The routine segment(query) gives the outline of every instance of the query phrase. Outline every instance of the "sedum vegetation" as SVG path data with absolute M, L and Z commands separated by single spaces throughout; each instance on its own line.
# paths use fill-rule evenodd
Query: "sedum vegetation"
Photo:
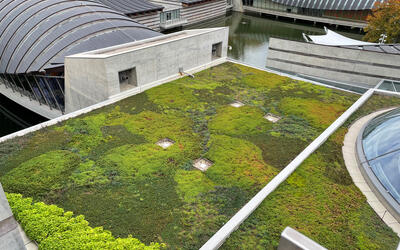
M 357 99 L 357 95 L 326 88 L 231 63 L 225 64 L 197 73 L 195 78 L 182 78 L 111 105 L 38 132 L 0 144 L 0 180 L 7 192 L 20 194 L 85 216 L 92 226 L 101 226 L 117 237 L 133 236 L 146 244 L 153 242 L 164 243 L 170 249 L 197 249 L 211 236 L 255 194 Z M 225 244 L 225 248 L 260 249 L 277 247 L 281 230 L 290 225 L 329 248 L 372 248 L 378 246 L 386 249 L 397 244 L 396 235 L 375 215 L 360 192 L 356 189 L 346 171 L 340 151 L 345 131 L 344 127 L 302 166 L 265 202 Z M 399 99 L 376 96 L 364 108 L 366 113 L 376 108 L 399 104 Z M 215 164 L 203 173 L 191 166 L 193 161 L 202 156 Z M 164 150 L 155 144 L 159 139 L 168 138 L 177 143 Z M 283 117 L 276 123 L 272 123 L 263 118 L 267 112 Z M 236 109 L 228 104 L 236 100 L 242 102 L 245 106 Z
M 296 229 L 329 249 L 396 249 L 398 244 L 398 237 L 392 230 L 388 228 L 368 204 L 365 197 L 354 184 L 346 168 L 342 154 L 343 141 L 348 128 L 356 119 L 380 109 L 400 105 L 399 98 L 392 98 L 375 95 L 363 106 L 315 152 L 282 184 L 277 188 L 223 245 L 223 249 L 239 248 L 244 249 L 263 249 L 278 245 L 280 234 L 287 225 Z

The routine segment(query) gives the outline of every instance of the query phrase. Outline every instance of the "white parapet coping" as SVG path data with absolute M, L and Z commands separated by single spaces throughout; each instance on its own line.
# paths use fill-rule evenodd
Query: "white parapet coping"
M 133 51 L 154 46 L 158 46 L 162 44 L 166 44 L 174 41 L 181 40 L 196 36 L 203 34 L 225 29 L 228 27 L 218 27 L 214 28 L 195 29 L 185 30 L 173 33 L 160 36 L 153 37 L 128 43 L 113 46 L 109 47 L 76 54 L 68 56 L 66 58 L 105 58 L 115 56 L 122 54 L 129 53 Z
M 204 250 L 218 249 L 226 240 L 230 235 L 233 232 L 244 222 L 265 199 L 270 194 L 296 170 L 303 162 L 305 160 L 316 150 L 339 128 L 343 125 L 345 121 L 367 101 L 374 93 L 375 89 L 370 89 L 365 93 L 348 109 L 319 136 L 308 146 L 291 162 L 260 191 L 243 207 L 214 235 L 199 249 Z
M 306 236 L 295 230 L 290 227 L 286 227 L 282 233 L 281 234 L 281 238 L 279 243 L 278 250 L 298 249 L 315 250 L 327 250 L 327 249 Z

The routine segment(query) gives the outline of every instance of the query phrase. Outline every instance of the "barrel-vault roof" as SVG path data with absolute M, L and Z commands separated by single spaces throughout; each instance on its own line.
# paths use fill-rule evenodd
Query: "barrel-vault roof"
M 123 14 L 95 1 L 61 0 L 0 0 L 0 73 L 18 73 L 37 72 L 63 65 L 65 56 L 125 43 L 161 35 L 161 34 L 137 23 Z

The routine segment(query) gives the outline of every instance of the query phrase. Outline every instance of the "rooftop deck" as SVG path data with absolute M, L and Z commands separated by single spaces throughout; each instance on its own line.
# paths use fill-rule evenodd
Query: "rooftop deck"
M 130 234 L 146 243 L 163 242 L 170 248 L 196 249 L 205 243 L 227 220 L 356 100 L 358 95 L 318 86 L 232 63 L 226 63 L 195 74 L 195 78 L 185 77 L 57 125 L 0 144 L 0 180 L 7 192 L 17 193 L 84 215 L 92 226 L 102 226 L 118 237 L 125 237 Z M 361 109 L 316 152 L 247 219 L 222 247 L 229 249 L 248 249 L 277 247 L 281 230 L 287 226 L 291 226 L 327 248 L 343 249 L 356 248 L 371 248 L 394 249 L 398 241 L 397 235 L 373 212 L 362 194 L 353 183 L 345 167 L 341 152 L 344 136 L 351 121 L 376 109 L 400 104 L 400 99 L 374 95 Z M 211 164 L 204 172 L 192 165 L 201 157 Z

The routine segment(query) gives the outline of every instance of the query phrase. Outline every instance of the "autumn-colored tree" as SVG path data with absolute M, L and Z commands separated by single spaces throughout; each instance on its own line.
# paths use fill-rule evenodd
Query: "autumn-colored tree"
M 364 41 L 378 42 L 380 38 L 381 34 L 387 34 L 386 43 L 400 43 L 400 0 L 387 0 L 383 2 L 377 2 L 372 10 L 372 14 L 368 16 L 368 26 L 364 29 L 367 33 L 364 37 Z

